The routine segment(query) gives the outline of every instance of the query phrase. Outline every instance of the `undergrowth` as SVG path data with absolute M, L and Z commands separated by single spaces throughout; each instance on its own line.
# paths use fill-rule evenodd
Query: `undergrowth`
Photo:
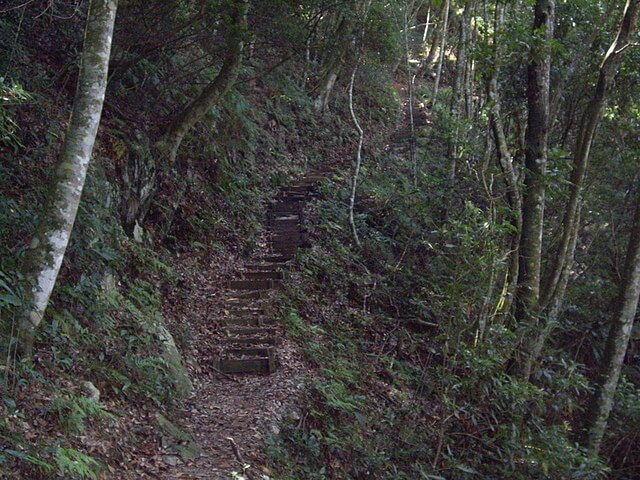
M 573 429 L 590 386 L 581 365 L 559 355 L 546 357 L 544 365 L 532 383 L 523 382 L 503 372 L 518 338 L 500 309 L 502 281 L 495 273 L 502 270 L 502 240 L 513 226 L 495 221 L 496 208 L 476 183 L 448 184 L 441 173 L 450 168 L 442 153 L 446 140 L 436 131 L 422 131 L 418 140 L 421 167 L 414 183 L 411 166 L 404 156 L 382 151 L 366 159 L 358 192 L 356 224 L 364 246 L 358 250 L 351 237 L 347 214 L 349 171 L 339 171 L 313 212 L 313 247 L 302 256 L 279 312 L 291 335 L 301 345 L 314 371 L 306 383 L 302 412 L 289 419 L 279 435 L 270 437 L 270 459 L 279 479 L 379 478 L 384 479 L 512 479 L 606 478 L 607 468 L 576 446 Z M 481 165 L 465 164 L 460 168 L 481 169 Z

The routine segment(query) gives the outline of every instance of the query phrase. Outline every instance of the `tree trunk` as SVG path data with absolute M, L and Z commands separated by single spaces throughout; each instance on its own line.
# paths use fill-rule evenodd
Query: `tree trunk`
M 522 209 L 522 230 L 519 248 L 520 261 L 516 307 L 516 319 L 519 325 L 525 329 L 531 329 L 537 326 L 540 308 L 540 279 L 545 193 L 545 178 L 547 162 L 547 150 L 549 103 L 550 68 L 551 60 L 548 43 L 553 38 L 555 6 L 555 0 L 537 0 L 535 6 L 533 33 L 537 38 L 533 43 L 538 45 L 532 49 L 527 71 L 527 99 L 528 109 L 527 128 L 525 136 L 525 173 Z M 528 355 L 529 346 L 524 346 L 524 356 Z M 523 377 L 528 380 L 528 373 L 523 370 Z
M 236 81 L 244 47 L 244 38 L 247 27 L 247 18 L 248 0 L 236 0 L 231 18 L 231 31 L 227 40 L 225 57 L 220 71 L 214 80 L 201 93 L 198 97 L 186 106 L 172 123 L 167 131 L 156 145 L 167 165 L 174 165 L 178 150 L 184 137 L 192 127 L 206 115 L 230 89 Z
M 41 322 L 56 281 L 74 224 L 101 116 L 107 82 L 108 68 L 113 31 L 117 7 L 117 0 L 92 0 L 89 9 L 77 90 L 70 121 L 60 159 L 52 183 L 52 187 L 30 247 L 27 251 L 23 267 L 24 278 L 32 285 L 26 295 L 26 308 L 21 319 L 22 343 L 25 354 L 30 357 L 33 341 L 33 332 Z
M 362 160 L 362 151 L 364 140 L 364 131 L 355 113 L 353 101 L 353 92 L 357 70 L 360 62 L 362 45 L 364 40 L 365 25 L 369 10 L 372 0 L 365 0 L 363 5 L 361 14 L 362 18 L 362 24 L 360 34 L 360 48 L 357 54 L 356 62 L 353 69 L 350 81 L 348 95 L 349 108 L 352 120 L 359 136 L 356 154 L 356 163 L 352 183 L 349 206 L 349 220 L 356 245 L 360 248 L 361 244 L 355 223 L 354 212 L 356 194 Z
M 612 324 L 608 337 L 599 377 L 586 418 L 583 439 L 582 443 L 592 455 L 598 455 L 609 416 L 613 406 L 614 397 L 632 330 L 640 295 L 640 195 L 635 212 L 633 226 L 628 248 L 623 279 L 620 289 Z
M 605 55 L 600 67 L 599 75 L 595 90 L 588 106 L 583 116 L 577 138 L 574 153 L 574 166 L 570 178 L 570 193 L 563 220 L 563 233 L 550 276 L 546 284 L 541 303 L 543 307 L 549 304 L 557 293 L 557 287 L 565 264 L 571 261 L 573 254 L 571 247 L 571 236 L 575 223 L 579 220 L 578 207 L 590 156 L 590 151 L 602 113 L 604 109 L 610 88 L 621 60 L 621 54 L 629 45 L 629 39 L 635 29 L 638 17 L 640 0 L 627 0 L 622 19 L 616 38 Z
M 445 0 L 445 3 L 443 8 L 444 18 L 441 35 L 441 39 L 439 53 L 439 57 L 433 91 L 433 107 L 437 102 L 437 97 L 442 73 L 442 69 L 444 61 L 446 41 L 447 41 L 447 36 L 449 17 L 450 4 L 449 0 Z
M 235 0 L 232 12 L 230 26 L 231 30 L 226 43 L 226 51 L 221 70 L 213 81 L 207 85 L 198 97 L 186 105 L 172 122 L 167 130 L 155 144 L 148 158 L 133 158 L 124 176 L 124 181 L 128 188 L 122 206 L 123 225 L 126 232 L 139 240 L 138 233 L 142 231 L 142 225 L 162 179 L 157 172 L 168 171 L 175 165 L 179 148 L 185 136 L 219 101 L 233 86 L 237 79 L 244 49 L 244 39 L 247 28 L 247 20 L 248 0 Z
M 465 5 L 459 19 L 459 38 L 453 89 L 452 101 L 451 105 L 455 131 L 453 137 L 448 143 L 448 158 L 451 163 L 450 176 L 451 182 L 454 182 L 457 174 L 457 165 L 458 149 L 460 138 L 460 124 L 462 120 L 462 113 L 464 109 L 465 102 L 464 89 L 467 58 L 468 26 L 468 6 Z
M 409 151 L 409 158 L 412 169 L 412 180 L 415 187 L 417 184 L 417 177 L 418 171 L 417 164 L 417 160 L 415 152 L 415 145 L 416 141 L 415 132 L 414 103 L 414 86 L 415 76 L 412 71 L 410 54 L 409 35 L 409 4 L 408 1 L 405 5 L 404 20 L 404 35 L 406 62 L 407 74 L 407 91 L 410 128 Z
M 326 70 L 321 82 L 320 92 L 316 98 L 314 105 L 317 112 L 326 112 L 328 108 L 330 97 L 336 82 L 343 67 L 348 50 L 352 42 L 351 33 L 352 25 L 348 18 L 343 17 L 340 21 L 336 30 L 335 34 L 338 44 L 327 65 Z
M 510 240 L 508 273 L 506 283 L 506 305 L 503 311 L 510 311 L 511 302 L 514 296 L 517 283 L 519 266 L 518 251 L 522 226 L 522 195 L 512 153 L 509 148 L 506 137 L 502 116 L 500 98 L 498 88 L 498 79 L 500 68 L 501 49 L 497 42 L 497 37 L 501 29 L 504 15 L 504 5 L 501 4 L 497 6 L 494 22 L 494 67 L 491 71 L 487 86 L 487 93 L 489 104 L 489 121 L 495 144 L 499 165 L 502 172 L 506 188 L 506 195 L 512 217 L 510 221 L 514 228 L 515 232 Z

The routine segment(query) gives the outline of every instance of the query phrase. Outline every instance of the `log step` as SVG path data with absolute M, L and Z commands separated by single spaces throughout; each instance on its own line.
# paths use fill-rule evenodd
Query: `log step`
M 264 261 L 281 263 L 285 263 L 290 261 L 294 257 L 291 255 L 285 255 L 277 254 L 279 255 L 275 255 L 264 257 L 263 259 Z
M 228 282 L 228 288 L 235 290 L 270 290 L 273 286 L 273 282 L 270 280 L 233 280 Z
M 277 264 L 259 264 L 255 263 L 257 264 L 246 264 L 244 268 L 248 271 L 257 271 L 272 272 L 276 272 L 281 270 L 281 266 Z
M 229 374 L 251 373 L 259 374 L 258 373 L 268 374 L 275 370 L 275 368 L 272 369 L 272 363 L 269 358 L 250 358 L 246 359 L 220 359 L 219 368 L 222 372 Z
M 268 297 L 268 290 L 262 290 L 260 291 L 250 291 L 242 293 L 234 293 L 233 296 L 226 298 L 227 303 L 235 306 L 240 305 L 248 305 L 247 300 L 256 300 Z
M 275 337 L 265 337 L 256 336 L 252 337 L 228 337 L 221 340 L 227 345 L 234 346 L 246 346 L 250 345 L 254 346 L 261 345 L 275 345 L 277 342 Z
M 250 280 L 283 280 L 284 276 L 283 272 L 277 271 L 249 271 L 243 273 L 243 277 Z
M 254 327 L 259 327 L 263 321 L 257 316 L 252 317 L 227 318 L 224 323 L 228 326 Z
M 259 335 L 274 335 L 276 330 L 274 326 L 266 327 L 260 327 L 228 326 L 226 329 L 227 334 L 232 337 L 243 337 Z
M 234 348 L 225 350 L 224 354 L 228 356 L 243 357 L 251 357 L 268 358 L 274 355 L 273 347 L 258 347 L 254 348 L 248 347 L 246 348 Z
M 231 315 L 236 316 L 260 316 L 265 315 L 265 310 L 260 308 L 252 308 L 253 303 L 251 303 L 246 306 L 242 306 L 234 305 L 229 311 Z

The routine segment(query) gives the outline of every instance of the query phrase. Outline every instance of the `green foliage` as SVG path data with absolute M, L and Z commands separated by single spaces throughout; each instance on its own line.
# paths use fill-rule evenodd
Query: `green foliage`
M 58 448 L 55 455 L 56 463 L 59 473 L 70 479 L 83 479 L 98 480 L 99 472 L 101 468 L 101 464 L 91 457 L 77 450 L 69 448 Z
M 113 415 L 106 411 L 102 405 L 87 397 L 77 397 L 72 394 L 67 397 L 59 396 L 55 398 L 49 409 L 55 414 L 62 430 L 65 434 L 72 435 L 83 433 L 86 428 L 86 421 L 92 418 L 114 420 Z
M 15 83 L 11 83 L 3 77 L 0 77 L 0 147 L 7 147 L 13 149 L 15 153 L 24 147 L 18 135 L 18 125 L 11 115 L 13 108 L 31 100 L 32 96 L 24 90 L 20 84 Z

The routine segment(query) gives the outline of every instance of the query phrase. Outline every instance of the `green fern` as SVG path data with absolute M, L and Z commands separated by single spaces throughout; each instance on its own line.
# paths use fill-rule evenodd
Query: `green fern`
M 74 449 L 68 448 L 57 448 L 55 456 L 58 470 L 60 474 L 65 475 L 65 478 L 73 478 L 98 480 L 98 474 L 102 467 L 100 463 L 92 457 Z

